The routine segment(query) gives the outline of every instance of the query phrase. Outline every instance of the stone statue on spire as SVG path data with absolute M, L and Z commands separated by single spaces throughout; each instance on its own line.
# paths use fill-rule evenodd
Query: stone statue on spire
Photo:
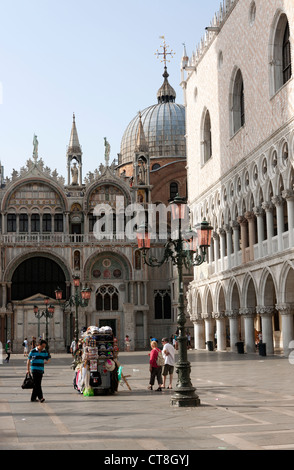
M 109 162 L 111 147 L 106 137 L 104 137 L 105 153 L 105 162 L 107 167 L 109 167 Z
M 38 140 L 36 135 L 34 135 L 33 144 L 34 148 L 33 146 L 33 158 L 36 163 L 38 159 Z

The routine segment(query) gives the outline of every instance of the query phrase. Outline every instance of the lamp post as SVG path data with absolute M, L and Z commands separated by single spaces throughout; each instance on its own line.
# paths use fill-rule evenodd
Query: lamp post
M 177 195 L 171 203 L 173 221 L 179 221 L 177 239 L 169 238 L 164 247 L 164 253 L 161 261 L 150 255 L 150 235 L 146 224 L 141 225 L 137 233 L 138 246 L 142 253 L 144 261 L 149 267 L 159 267 L 169 260 L 177 267 L 178 273 L 178 284 L 179 288 L 177 326 L 179 331 L 178 342 L 179 346 L 178 353 L 178 361 L 176 366 L 178 377 L 175 393 L 171 398 L 171 404 L 180 407 L 192 407 L 200 405 L 200 400 L 198 396 L 195 392 L 196 388 L 192 386 L 190 378 L 191 366 L 187 356 L 187 337 L 185 333 L 185 328 L 186 318 L 184 305 L 183 282 L 183 267 L 188 268 L 201 265 L 206 260 L 206 250 L 210 246 L 212 229 L 206 220 L 196 226 L 197 233 L 192 230 L 189 230 L 183 233 L 181 229 L 187 214 L 187 209 L 186 200 Z
M 58 287 L 55 292 L 56 299 L 62 307 L 64 311 L 68 306 L 72 307 L 73 305 L 75 308 L 75 329 L 74 334 L 77 347 L 79 337 L 78 314 L 78 310 L 80 306 L 83 308 L 87 307 L 91 296 L 91 288 L 86 288 L 80 289 L 80 277 L 76 275 L 77 276 L 73 276 L 73 281 L 75 289 L 75 293 L 69 297 L 70 298 L 62 303 L 62 290 Z
M 34 305 L 34 312 L 36 317 L 39 320 L 44 316 L 46 320 L 46 339 L 48 352 L 49 352 L 48 331 L 48 322 L 50 318 L 53 318 L 54 313 L 55 309 L 54 305 L 50 304 L 49 306 L 49 300 L 51 300 L 47 297 L 44 298 L 45 310 L 39 311 L 38 305 Z

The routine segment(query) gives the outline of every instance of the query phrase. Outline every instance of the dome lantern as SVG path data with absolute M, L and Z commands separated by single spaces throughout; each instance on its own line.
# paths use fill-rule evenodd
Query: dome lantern
M 164 103 L 173 102 L 174 104 L 176 97 L 176 93 L 172 86 L 169 83 L 168 79 L 169 75 L 167 71 L 167 67 L 165 65 L 164 69 L 165 69 L 163 76 L 164 78 L 164 82 L 163 84 L 158 91 L 157 94 L 158 103 Z

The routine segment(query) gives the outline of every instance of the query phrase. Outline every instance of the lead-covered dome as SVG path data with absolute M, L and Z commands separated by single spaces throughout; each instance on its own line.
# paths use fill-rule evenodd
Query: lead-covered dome
M 169 157 L 186 157 L 185 126 L 185 107 L 175 103 L 176 94 L 174 90 L 170 85 L 168 81 L 168 74 L 165 66 L 164 78 L 164 82 L 157 94 L 158 104 L 149 107 L 145 109 L 130 122 L 123 136 L 121 143 L 120 164 L 125 164 L 133 161 L 137 139 L 140 117 L 140 115 L 146 140 L 148 144 L 150 158 Z

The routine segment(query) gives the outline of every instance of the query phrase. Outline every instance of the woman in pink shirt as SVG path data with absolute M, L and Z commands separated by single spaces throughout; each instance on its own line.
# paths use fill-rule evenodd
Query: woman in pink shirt
M 162 367 L 157 365 L 157 358 L 159 349 L 157 347 L 157 342 L 155 341 L 151 341 L 151 347 L 152 349 L 150 355 L 149 367 L 150 373 L 150 382 L 148 388 L 148 389 L 153 390 L 153 386 L 155 382 L 155 378 L 157 378 L 158 385 L 158 389 L 155 390 L 158 391 L 162 391 L 161 386 L 162 388 Z

